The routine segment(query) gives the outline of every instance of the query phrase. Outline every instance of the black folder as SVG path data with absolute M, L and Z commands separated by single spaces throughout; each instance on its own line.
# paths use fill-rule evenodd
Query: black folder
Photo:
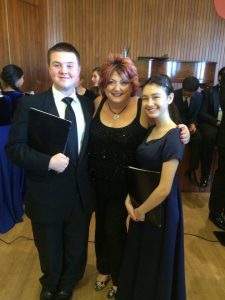
M 29 110 L 28 121 L 28 145 L 38 151 L 52 156 L 58 153 L 64 153 L 66 147 L 68 136 L 69 131 L 71 124 L 71 122 L 54 115 L 48 113 L 31 107 Z
M 135 208 L 140 206 L 149 196 L 158 185 L 160 180 L 161 173 L 159 172 L 141 169 L 130 166 L 127 167 L 128 185 L 128 189 L 132 204 Z M 145 217 L 145 221 L 153 222 L 156 226 L 160 227 L 162 226 L 161 219 L 161 205 L 159 205 L 147 213 L 146 213 Z
M 224 246 L 225 246 L 225 232 L 223 231 L 215 231 L 212 233 L 214 233 L 220 243 Z

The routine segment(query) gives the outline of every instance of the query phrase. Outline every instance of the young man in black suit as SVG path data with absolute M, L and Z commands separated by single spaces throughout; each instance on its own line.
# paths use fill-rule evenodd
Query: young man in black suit
M 79 82 L 80 66 L 80 57 L 78 51 L 69 43 L 58 43 L 48 51 L 49 74 L 53 82 L 52 87 L 46 92 L 29 97 L 22 97 L 15 115 L 6 150 L 9 157 L 13 162 L 25 168 L 27 173 L 26 206 L 26 212 L 31 221 L 35 244 L 39 253 L 40 264 L 43 275 L 40 279 L 42 286 L 40 300 L 68 300 L 72 298 L 73 288 L 82 277 L 86 266 L 89 223 L 94 206 L 93 194 L 89 183 L 87 149 L 89 128 L 91 120 L 92 108 L 89 100 L 75 94 L 75 88 Z M 58 153 L 52 156 L 39 152 L 29 146 L 27 141 L 28 115 L 30 106 L 65 119 L 68 108 L 75 119 L 73 130 L 75 137 L 68 142 L 70 149 L 66 149 L 66 154 Z
M 202 94 L 197 91 L 200 85 L 199 80 L 195 77 L 187 77 L 183 80 L 181 89 L 175 90 L 174 95 L 174 102 L 176 106 L 179 111 L 181 119 L 181 122 L 187 126 L 189 130 L 190 134 L 190 144 L 189 142 L 190 150 L 190 161 L 189 168 L 186 173 L 191 183 L 197 186 L 199 185 L 196 174 L 196 171 L 198 168 L 200 157 L 201 142 L 202 140 L 200 131 L 198 129 L 198 116 L 200 109 L 202 101 Z
M 218 142 L 217 140 L 218 148 L 218 167 L 216 171 L 213 179 L 210 197 L 209 202 L 209 219 L 218 227 L 225 230 L 225 73 L 223 73 L 221 77 L 220 90 L 220 106 L 222 110 L 222 117 L 218 132 Z
M 214 148 L 217 142 L 217 138 L 221 122 L 222 111 L 220 105 L 220 87 L 221 77 L 225 72 L 225 66 L 219 70 L 218 75 L 218 84 L 214 86 L 210 86 L 203 90 L 202 95 L 203 93 L 203 99 L 201 109 L 199 115 L 199 128 L 201 132 L 203 141 L 202 142 L 202 149 L 203 149 L 201 157 L 201 179 L 200 186 L 204 188 L 208 185 L 209 176 L 211 169 L 212 160 Z

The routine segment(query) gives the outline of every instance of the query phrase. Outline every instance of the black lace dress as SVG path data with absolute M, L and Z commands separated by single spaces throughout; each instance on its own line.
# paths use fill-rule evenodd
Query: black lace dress
M 136 118 L 128 125 L 121 128 L 111 128 L 101 123 L 100 116 L 101 110 L 106 99 L 103 99 L 92 122 L 90 137 L 89 153 L 90 173 L 93 184 L 96 194 L 97 205 L 96 206 L 96 233 L 95 240 L 97 263 L 97 267 L 100 273 L 105 274 L 111 274 L 113 282 L 116 286 L 120 267 L 126 234 L 126 223 L 127 213 L 124 203 L 127 195 L 126 174 L 125 166 L 130 165 L 135 165 L 135 152 L 137 147 L 143 140 L 147 131 L 140 123 L 141 103 L 141 99 L 138 100 Z

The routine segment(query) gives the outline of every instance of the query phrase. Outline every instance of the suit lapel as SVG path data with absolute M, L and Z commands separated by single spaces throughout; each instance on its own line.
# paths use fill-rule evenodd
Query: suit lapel
M 215 99 L 215 102 L 214 100 L 212 104 L 213 106 L 213 110 L 215 111 L 213 111 L 216 117 L 217 117 L 218 111 L 219 111 L 219 107 L 220 103 L 219 104 L 220 100 L 219 102 L 220 98 L 219 91 L 219 86 L 218 84 L 214 90 L 214 94 L 212 98 L 213 99 Z
M 43 110 L 44 110 L 49 113 L 55 115 L 59 117 L 59 115 L 54 99 L 52 91 L 52 88 L 51 88 L 46 92 L 43 106 Z

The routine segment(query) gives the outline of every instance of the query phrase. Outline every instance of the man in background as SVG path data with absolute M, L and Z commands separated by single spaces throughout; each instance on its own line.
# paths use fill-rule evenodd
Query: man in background
M 208 186 L 209 177 L 211 169 L 212 160 L 214 149 L 217 143 L 217 138 L 219 129 L 221 125 L 222 111 L 220 104 L 220 86 L 222 74 L 225 73 L 225 66 L 219 70 L 218 75 L 218 84 L 214 86 L 210 86 L 203 90 L 203 99 L 201 109 L 199 115 L 199 128 L 201 132 L 202 136 L 202 142 L 201 165 L 201 178 L 200 187 L 204 188 Z
M 210 197 L 209 202 L 209 219 L 218 227 L 225 230 L 225 72 L 223 72 L 221 76 L 220 89 L 219 97 L 221 110 L 222 110 L 222 114 L 221 123 L 218 130 L 218 142 L 217 140 L 218 148 L 218 167 L 216 171 L 213 179 Z
M 181 118 L 181 122 L 186 125 L 189 129 L 190 133 L 190 140 L 189 144 L 190 150 L 190 159 L 189 168 L 186 173 L 190 181 L 194 185 L 199 186 L 199 183 L 197 179 L 196 172 L 198 168 L 200 158 L 201 144 L 202 139 L 200 131 L 198 129 L 198 116 L 200 109 L 202 101 L 202 94 L 198 92 L 199 87 L 200 85 L 199 80 L 195 77 L 188 77 L 183 80 L 181 89 L 175 90 L 174 95 L 174 102 L 179 111 Z

